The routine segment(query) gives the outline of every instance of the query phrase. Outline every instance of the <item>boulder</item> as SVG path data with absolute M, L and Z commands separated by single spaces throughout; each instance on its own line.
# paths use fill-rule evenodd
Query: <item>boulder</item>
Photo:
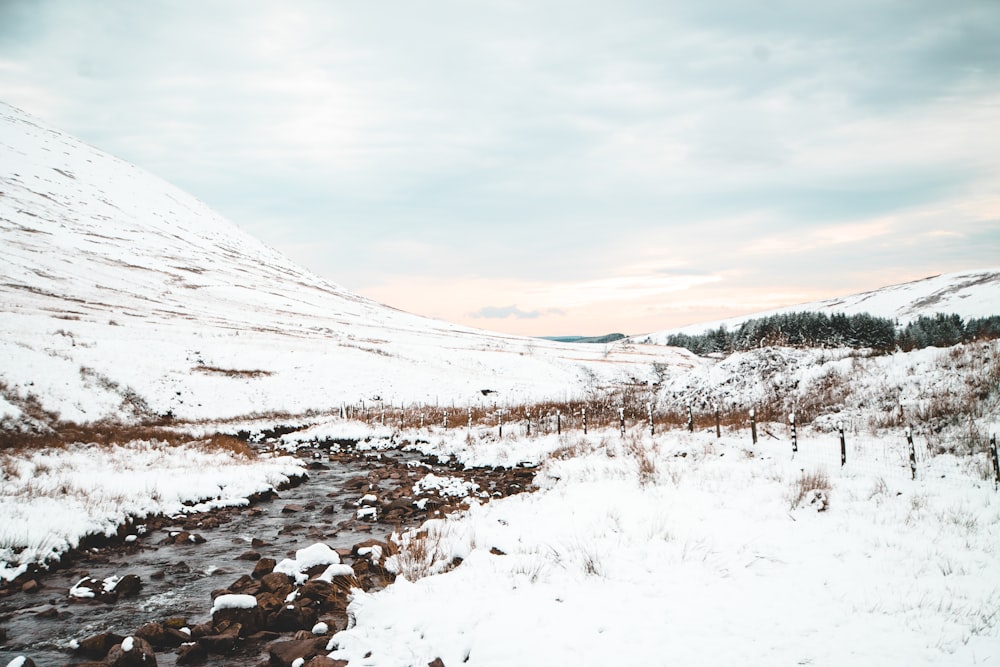
M 126 637 L 112 633 L 104 632 L 84 639 L 78 642 L 76 652 L 87 656 L 99 658 L 104 658 L 113 646 L 122 642 Z
M 120 596 L 129 597 L 133 597 L 139 594 L 142 584 L 140 577 L 134 574 L 127 574 L 121 578 L 115 586 L 114 591 Z
M 317 656 L 306 662 L 304 667 L 348 667 L 349 664 L 347 660 L 334 659 L 327 656 Z
M 157 662 L 152 646 L 142 638 L 131 636 L 125 638 L 122 642 L 112 647 L 105 660 L 108 667 L 156 667 Z
M 276 560 L 271 558 L 262 558 L 257 561 L 252 573 L 252 577 L 255 579 L 261 579 L 265 576 L 272 573 L 276 564 Z
M 200 638 L 197 643 L 205 649 L 208 653 L 224 655 L 233 651 L 237 643 L 241 633 L 242 627 L 240 623 L 234 623 L 218 634 L 205 636 Z
M 175 663 L 178 665 L 188 665 L 202 662 L 207 658 L 207 653 L 206 649 L 196 642 L 186 643 L 181 645 L 178 651 Z
M 11 660 L 8 664 L 7 662 L 8 667 L 15 665 L 19 667 L 36 667 L 36 663 L 29 657 L 20 655 Z
M 302 629 L 310 629 L 315 625 L 317 618 L 317 611 L 312 607 L 297 602 L 284 605 L 274 614 L 269 623 L 269 628 L 281 632 L 293 632 Z
M 315 638 L 317 639 L 293 640 L 275 642 L 268 647 L 269 659 L 269 664 L 275 667 L 290 667 L 294 661 L 301 658 L 307 661 L 324 652 L 327 642 L 327 638 Z
M 261 587 L 263 591 L 273 593 L 281 597 L 287 596 L 293 589 L 291 578 L 286 574 L 278 572 L 271 572 L 261 578 Z

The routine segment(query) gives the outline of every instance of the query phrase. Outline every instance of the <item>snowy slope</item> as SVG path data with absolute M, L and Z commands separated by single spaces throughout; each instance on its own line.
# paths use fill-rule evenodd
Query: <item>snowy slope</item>
M 635 342 L 663 344 L 670 335 L 680 333 L 694 335 L 723 326 L 730 330 L 738 327 L 745 321 L 774 314 L 809 311 L 814 312 L 854 314 L 865 313 L 898 320 L 904 324 L 922 315 L 932 315 L 939 312 L 957 314 L 966 319 L 1000 314 L 1000 268 L 958 272 L 941 275 L 848 296 L 807 303 L 723 320 L 696 324 L 634 337 Z
M 377 396 L 386 401 L 442 402 L 507 401 L 574 395 L 595 384 L 655 378 L 653 365 L 683 368 L 701 363 L 684 352 L 631 345 L 577 346 L 484 332 L 407 314 L 353 294 L 302 269 L 246 234 L 193 198 L 157 178 L 43 124 L 16 108 L 0 104 L 0 418 L 9 425 L 44 408 L 65 420 L 88 421 L 109 417 L 170 414 L 183 418 L 216 418 L 261 412 L 324 409 Z M 497 392 L 485 400 L 482 389 Z

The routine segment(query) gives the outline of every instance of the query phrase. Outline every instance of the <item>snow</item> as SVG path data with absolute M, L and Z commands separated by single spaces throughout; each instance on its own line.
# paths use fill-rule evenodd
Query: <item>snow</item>
M 723 326 L 732 331 L 748 320 L 782 313 L 807 312 L 840 313 L 849 315 L 865 313 L 898 321 L 904 325 L 922 315 L 930 315 L 938 312 L 959 315 L 965 319 L 996 315 L 1000 297 L 1000 267 L 945 274 L 856 294 L 796 305 L 710 322 L 703 322 L 673 329 L 632 337 L 633 342 L 664 344 L 669 335 L 678 334 L 696 335 Z
M 536 479 L 542 490 L 474 506 L 462 514 L 426 523 L 423 538 L 415 530 L 396 538 L 401 544 L 420 538 L 434 555 L 432 562 L 416 563 L 388 589 L 372 594 L 355 591 L 349 611 L 357 625 L 330 638 L 331 657 L 380 666 L 425 664 L 440 656 L 444 663 L 477 665 L 626 664 L 772 665 L 793 664 L 966 665 L 1000 661 L 1000 551 L 1000 496 L 972 470 L 971 462 L 941 461 L 949 476 L 898 480 L 791 455 L 787 442 L 762 443 L 752 453 L 736 435 L 717 441 L 713 434 L 668 433 L 657 438 L 607 431 L 565 439 L 579 455 L 546 459 Z M 790 505 L 790 494 L 803 469 L 821 469 L 830 479 L 827 510 Z M 639 478 L 635 443 L 656 462 L 653 480 Z
M 24 656 L 17 656 L 12 660 L 7 663 L 7 667 L 22 667 L 25 665 L 26 659 Z
M 478 405 L 579 395 L 595 384 L 655 379 L 654 364 L 677 369 L 697 363 L 689 353 L 656 346 L 611 344 L 583 346 L 491 333 L 408 314 L 365 299 L 314 275 L 244 233 L 197 200 L 161 180 L 37 121 L 19 110 L 0 104 L 0 152 L 5 157 L 0 183 L 0 262 L 5 267 L 0 296 L 0 420 L 20 419 L 22 410 L 33 399 L 65 420 L 88 422 L 111 417 L 130 421 L 161 414 L 189 420 L 245 417 L 253 413 L 301 415 L 310 409 L 337 413 L 344 404 L 380 409 L 409 403 Z
M 414 494 L 420 494 L 435 490 L 440 497 L 465 497 L 478 491 L 480 487 L 477 483 L 454 477 L 441 476 L 429 473 L 414 484 L 413 489 Z
M 122 651 L 126 652 L 132 652 L 134 645 L 134 641 L 133 637 L 129 636 L 124 639 L 121 644 Z
M 286 574 L 300 584 L 304 583 L 308 578 L 307 571 L 314 567 L 322 565 L 339 565 L 341 561 L 338 553 L 327 545 L 320 543 L 316 543 L 308 547 L 296 551 L 295 559 L 284 559 L 275 566 L 274 571 Z
M 226 609 L 254 609 L 257 605 L 257 600 L 253 595 L 237 594 L 224 594 L 215 598 L 210 614 L 214 615 L 218 611 Z
M 323 622 L 319 622 L 311 630 L 312 634 L 317 635 L 326 635 L 329 631 L 329 625 Z
M 0 469 L 5 471 L 0 494 L 0 579 L 11 580 L 35 564 L 44 565 L 77 545 L 86 534 L 115 535 L 123 524 L 155 514 L 170 515 L 203 511 L 207 507 L 245 505 L 250 495 L 273 489 L 304 473 L 301 461 L 288 456 L 244 459 L 227 452 L 210 450 L 198 443 L 172 445 L 157 441 L 138 441 L 123 445 L 105 446 L 77 444 L 64 448 L 0 453 Z

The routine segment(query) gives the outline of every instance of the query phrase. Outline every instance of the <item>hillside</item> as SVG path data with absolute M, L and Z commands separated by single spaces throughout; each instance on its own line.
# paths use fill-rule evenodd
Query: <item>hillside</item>
M 723 326 L 728 330 L 737 328 L 746 321 L 778 314 L 799 312 L 838 313 L 849 315 L 865 313 L 895 320 L 904 325 L 923 315 L 929 316 L 939 313 L 957 314 L 966 319 L 1000 314 L 1000 268 L 994 268 L 945 274 L 852 295 L 785 307 L 728 319 L 691 325 L 632 337 L 633 342 L 664 344 L 669 336 L 676 334 L 696 335 Z
M 700 363 L 687 353 L 649 346 L 578 346 L 491 333 L 415 316 L 362 298 L 303 269 L 246 234 L 195 199 L 158 178 L 44 124 L 10 106 L 0 104 L 0 266 L 0 419 L 9 427 L 36 426 L 59 419 L 83 423 L 106 418 L 144 419 L 167 415 L 185 419 L 221 418 L 263 412 L 321 410 L 361 401 L 467 403 L 479 401 L 517 401 L 573 395 L 597 384 L 652 380 L 656 367 L 685 368 Z

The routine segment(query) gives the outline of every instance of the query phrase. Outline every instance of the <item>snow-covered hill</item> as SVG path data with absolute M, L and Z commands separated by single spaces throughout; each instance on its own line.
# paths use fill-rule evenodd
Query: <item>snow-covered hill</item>
M 0 103 L 0 418 L 9 427 L 30 415 L 84 422 L 111 417 L 171 415 L 181 418 L 218 418 L 262 412 L 320 410 L 375 397 L 394 402 L 433 402 L 517 401 L 573 395 L 597 384 L 656 378 L 656 368 L 689 368 L 701 362 L 682 351 L 633 345 L 577 346 L 480 331 L 411 315 L 362 298 L 305 270 L 244 233 L 197 200 L 144 171 L 45 125 L 18 109 Z
M 812 312 L 855 314 L 865 313 L 897 320 L 904 325 L 922 315 L 932 315 L 936 313 L 955 313 L 966 319 L 1000 314 L 1000 268 L 950 273 L 852 295 L 785 307 L 778 309 L 722 320 L 697 324 L 633 337 L 634 342 L 664 344 L 669 336 L 675 334 L 695 335 L 723 326 L 730 330 L 737 328 L 745 321 L 776 314 L 807 311 Z

